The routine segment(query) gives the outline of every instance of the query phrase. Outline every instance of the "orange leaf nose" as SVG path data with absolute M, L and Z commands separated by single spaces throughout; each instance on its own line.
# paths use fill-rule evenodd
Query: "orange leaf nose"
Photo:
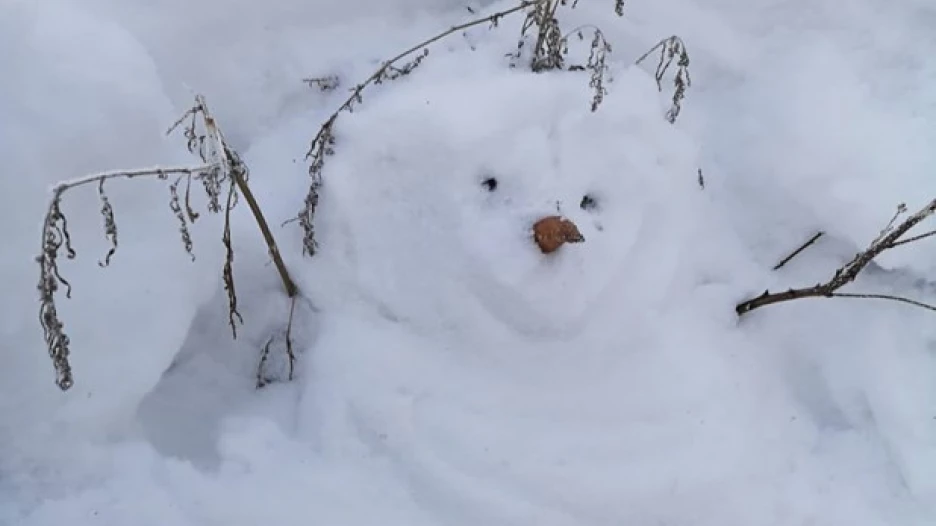
M 566 243 L 575 243 L 584 242 L 585 240 L 575 224 L 569 220 L 558 216 L 548 216 L 537 221 L 533 226 L 534 240 L 545 255 L 553 252 Z

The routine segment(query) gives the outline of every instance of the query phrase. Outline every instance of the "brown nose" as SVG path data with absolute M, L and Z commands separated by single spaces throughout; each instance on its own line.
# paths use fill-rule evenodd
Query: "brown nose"
M 566 243 L 575 243 L 584 242 L 585 240 L 575 224 L 569 220 L 558 216 L 548 216 L 537 221 L 533 226 L 534 240 L 545 255 L 553 252 Z

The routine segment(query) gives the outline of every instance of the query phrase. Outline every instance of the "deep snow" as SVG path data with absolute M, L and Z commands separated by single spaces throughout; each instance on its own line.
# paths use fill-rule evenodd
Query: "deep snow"
M 415 73 L 366 93 L 364 104 L 337 121 L 337 154 L 328 161 L 317 224 L 322 249 L 314 259 L 300 257 L 300 229 L 293 223 L 274 231 L 305 296 L 297 336 L 303 350 L 297 381 L 253 390 L 258 350 L 289 309 L 246 208 L 236 210 L 235 269 L 246 327 L 231 341 L 219 277 L 222 255 L 217 217 L 198 222 L 193 264 L 182 249 L 162 182 L 115 182 L 110 188 L 122 242 L 111 269 L 94 263 L 106 250 L 94 189 L 72 191 L 65 200 L 79 258 L 62 266 L 76 292 L 59 307 L 73 341 L 76 387 L 57 392 L 35 317 L 35 252 L 49 184 L 96 170 L 190 161 L 178 138 L 162 136 L 196 91 L 206 94 L 223 129 L 251 167 L 253 187 L 274 226 L 297 213 L 308 182 L 303 156 L 319 125 L 344 98 L 344 88 L 368 76 L 381 60 L 470 15 L 459 2 L 418 0 L 321 2 L 7 0 L 0 8 L 0 146 L 0 218 L 5 226 L 0 303 L 0 523 L 21 525 L 448 524 L 858 525 L 931 524 L 936 520 L 936 328 L 932 313 L 886 302 L 807 300 L 753 312 L 738 323 L 733 305 L 761 291 L 822 281 L 878 234 L 900 201 L 915 209 L 936 194 L 936 64 L 936 7 L 922 0 L 662 1 L 631 0 L 623 20 L 613 16 L 612 2 L 584 1 L 561 19 L 567 28 L 595 22 L 614 46 L 613 83 L 600 111 L 589 113 L 588 78 L 576 73 L 535 74 L 506 67 L 521 19 L 506 19 L 496 31 L 480 27 L 440 43 Z M 928 241 L 888 253 L 852 287 L 857 291 L 893 292 L 934 303 L 934 245 Z M 693 86 L 675 127 L 664 121 L 668 91 L 658 94 L 650 65 L 631 65 L 645 50 L 670 33 L 682 36 L 692 55 Z M 576 222 L 587 240 L 544 258 L 529 239 L 529 225 L 558 210 Z M 817 230 L 828 232 L 821 242 L 776 273 L 770 267 Z M 335 93 L 313 92 L 300 79 L 337 73 L 345 84 Z M 508 8 L 511 2 L 481 2 L 474 9 Z M 592 211 L 578 207 L 586 193 L 598 203 Z M 499 180 L 493 193 L 480 184 L 488 176 Z

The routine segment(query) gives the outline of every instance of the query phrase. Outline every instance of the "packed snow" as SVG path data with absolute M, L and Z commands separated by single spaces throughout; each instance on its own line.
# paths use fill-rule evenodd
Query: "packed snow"
M 936 523 L 936 324 L 933 312 L 894 302 L 844 299 L 800 300 L 736 316 L 735 304 L 765 291 L 816 284 L 868 245 L 903 202 L 912 212 L 936 196 L 936 5 L 926 0 L 745 0 L 630 0 L 621 19 L 610 2 L 582 0 L 576 9 L 560 8 L 562 27 L 598 26 L 613 47 L 607 96 L 593 114 L 588 73 L 510 68 L 523 16 L 471 28 L 440 41 L 412 74 L 365 91 L 363 102 L 337 120 L 335 154 L 327 159 L 316 222 L 319 253 L 305 258 L 296 221 L 309 183 L 306 150 L 322 122 L 386 59 L 452 25 L 514 6 L 515 2 L 438 0 L 252 1 L 7 0 L 0 7 L 0 219 L 6 227 L 0 259 L 0 524 L 19 525 L 601 525 L 920 525 Z M 221 217 L 204 215 L 193 228 L 195 262 L 184 253 L 164 181 L 114 181 L 108 185 L 121 243 L 109 269 L 96 264 L 108 249 L 94 187 L 71 190 L 63 201 L 78 258 L 61 262 L 74 293 L 58 305 L 71 340 L 76 384 L 64 394 L 57 389 L 36 315 L 40 227 L 53 183 L 106 169 L 194 163 L 182 137 L 164 132 L 204 93 L 226 136 L 251 168 L 251 183 L 302 293 L 293 333 L 300 355 L 295 380 L 254 388 L 261 347 L 287 320 L 290 307 L 247 206 L 233 213 L 234 270 L 244 325 L 232 339 L 222 281 Z M 883 254 L 849 289 L 936 302 L 936 244 L 927 239 Z M 693 83 L 676 124 L 667 123 L 671 76 L 658 91 L 654 58 L 633 64 L 648 48 L 674 33 L 688 45 Z M 544 256 L 530 238 L 531 224 L 553 214 L 574 221 L 585 240 Z M 819 230 L 826 235 L 778 271 L 773 265 Z M 311 89 L 301 79 L 331 75 L 342 81 L 334 92 Z M 571 63 L 588 58 L 587 39 L 569 50 Z

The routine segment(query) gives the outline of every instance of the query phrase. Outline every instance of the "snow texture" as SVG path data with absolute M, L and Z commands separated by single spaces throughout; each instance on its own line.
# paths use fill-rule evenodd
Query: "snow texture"
M 413 74 L 366 92 L 363 104 L 336 122 L 336 155 L 328 159 L 317 220 L 320 254 L 304 259 L 295 217 L 309 183 L 304 155 L 319 125 L 383 59 L 472 15 L 456 0 L 248 1 L 7 0 L 0 7 L 0 219 L 6 227 L 0 261 L 0 525 L 530 525 L 922 525 L 936 522 L 936 329 L 931 312 L 873 300 L 805 300 L 758 310 L 738 321 L 733 305 L 761 291 L 820 282 L 872 240 L 903 201 L 912 210 L 936 196 L 936 32 L 936 7 L 927 0 L 802 0 L 628 1 L 625 18 L 614 17 L 611 2 L 585 1 L 559 18 L 565 27 L 598 24 L 614 47 L 610 91 L 598 112 L 591 113 L 587 73 L 509 69 L 521 17 L 504 19 L 496 30 L 483 25 L 441 41 Z M 245 325 L 232 340 L 221 282 L 221 219 L 204 215 L 194 229 L 196 262 L 184 253 L 163 181 L 114 181 L 108 188 L 120 231 L 120 248 L 107 270 L 95 263 L 107 250 L 94 188 L 73 189 L 63 200 L 79 257 L 61 265 L 75 292 L 58 306 L 72 340 L 75 387 L 58 393 L 35 315 L 39 227 L 52 183 L 99 170 L 192 162 L 179 137 L 163 133 L 198 91 L 205 94 L 226 135 L 251 167 L 251 182 L 302 292 L 294 334 L 301 356 L 295 381 L 254 390 L 257 361 L 266 339 L 282 332 L 289 307 L 246 206 L 234 213 L 235 274 Z M 936 244 L 926 241 L 887 253 L 850 290 L 898 294 L 936 303 Z M 676 125 L 664 121 L 670 86 L 658 93 L 652 63 L 632 64 L 647 48 L 675 33 L 691 51 L 693 84 Z M 573 220 L 586 240 L 544 257 L 530 239 L 531 224 L 553 213 Z M 827 236 L 778 272 L 772 265 L 820 229 Z M 344 84 L 334 92 L 311 91 L 301 78 L 337 74 Z M 483 1 L 471 8 L 485 14 L 514 4 Z M 587 46 L 575 44 L 570 60 L 587 57 Z

